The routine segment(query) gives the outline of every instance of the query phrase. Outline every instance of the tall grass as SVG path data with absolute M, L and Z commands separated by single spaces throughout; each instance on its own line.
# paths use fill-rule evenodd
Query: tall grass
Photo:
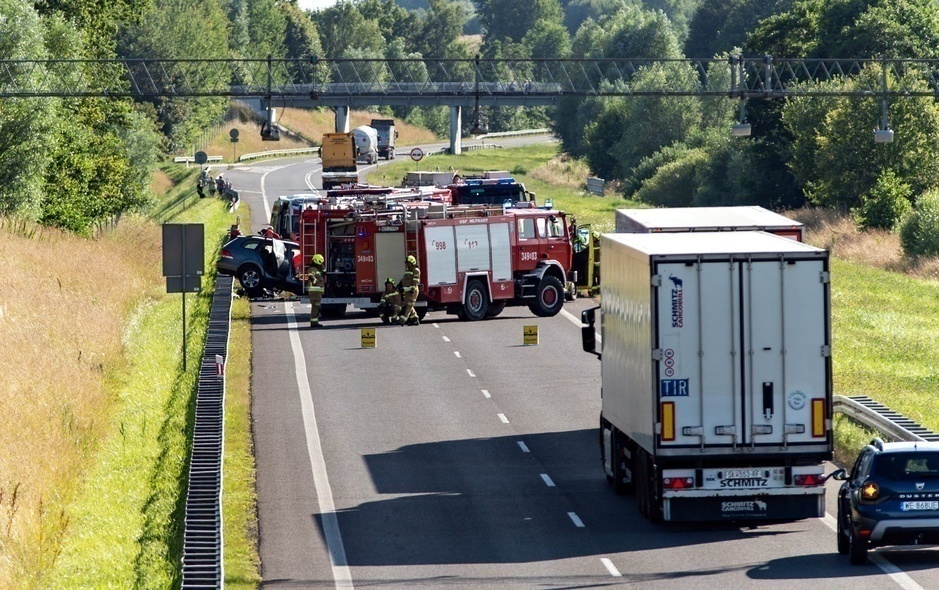
M 0 414 L 0 587 L 34 587 L 56 563 L 72 520 L 68 507 L 79 489 L 78 476 L 92 464 L 98 440 L 109 433 L 113 400 L 110 388 L 122 367 L 124 321 L 136 304 L 156 295 L 160 279 L 159 228 L 140 219 L 125 217 L 119 225 L 94 239 L 86 239 L 17 220 L 4 219 L 0 224 L 0 263 L 11 280 L 0 282 L 0 355 L 8 361 L 4 363 L 3 410 Z

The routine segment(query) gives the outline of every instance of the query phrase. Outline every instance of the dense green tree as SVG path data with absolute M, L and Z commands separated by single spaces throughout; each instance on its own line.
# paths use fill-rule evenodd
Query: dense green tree
M 6 99 L 0 100 L 0 214 L 18 213 L 36 219 L 43 199 L 43 186 L 42 174 L 55 148 L 54 129 L 59 123 L 55 117 L 58 101 L 50 99 Z M 0 0 L 0 59 L 47 59 L 49 55 L 43 43 L 43 24 L 37 12 L 22 0 Z M 25 85 L 40 85 L 45 72 L 40 69 L 14 68 L 12 70 L 14 80 Z
M 519 42 L 530 29 L 539 21 L 546 21 L 552 23 L 563 23 L 563 14 L 558 0 L 531 0 L 523 3 L 516 0 L 476 0 L 478 13 L 485 29 L 484 38 L 485 42 L 496 40 L 508 39 L 514 42 Z
M 900 230 L 900 238 L 901 246 L 906 256 L 914 260 L 921 257 L 933 257 L 939 255 L 939 190 L 933 189 L 919 196 L 914 210 L 902 223 Z
M 323 56 L 323 50 L 318 32 L 312 20 L 293 3 L 286 2 L 279 5 L 283 11 L 286 19 L 284 45 L 286 59 L 301 59 L 304 63 L 309 62 L 313 56 Z M 299 69 L 291 73 L 299 79 Z
M 339 58 L 346 50 L 351 48 L 369 51 L 375 53 L 383 53 L 386 41 L 377 21 L 366 19 L 352 1 L 341 1 L 329 8 L 313 13 L 313 19 L 316 24 L 323 47 L 325 57 L 332 58 Z
M 599 20 L 602 16 L 613 13 L 627 5 L 627 0 L 571 0 L 564 8 L 564 17 L 563 22 L 571 35 L 575 35 L 583 23 L 589 19 L 595 21 Z
M 689 24 L 689 32 L 684 47 L 684 54 L 692 58 L 709 58 L 720 53 L 729 52 L 735 47 L 742 47 L 748 36 L 764 18 L 787 11 L 792 7 L 793 0 L 703 0 L 695 12 Z
M 380 32 L 386 43 L 398 38 L 402 39 L 406 42 L 408 51 L 422 51 L 423 47 L 419 39 L 422 33 L 422 24 L 418 14 L 399 5 L 393 0 L 359 0 L 354 6 L 366 20 L 377 23 Z
M 144 15 L 139 24 L 126 28 L 121 37 L 119 47 L 121 55 L 132 58 L 143 57 L 162 59 L 174 59 L 182 56 L 197 57 L 201 59 L 219 59 L 228 57 L 227 20 L 219 4 L 212 2 L 193 3 L 183 0 L 155 0 L 154 6 Z M 168 139 L 171 151 L 187 147 L 192 137 L 200 130 L 219 119 L 224 113 L 227 101 L 213 98 L 193 99 L 186 100 L 164 97 L 153 99 L 162 132 Z M 226 84 L 230 82 L 219 70 L 205 70 L 204 74 L 218 78 L 208 78 L 207 83 Z M 181 85 L 188 83 L 183 72 L 178 72 L 175 80 Z
M 559 58 L 568 57 L 570 53 L 570 38 L 566 29 L 561 23 L 542 20 L 535 23 L 522 39 L 522 44 L 526 46 L 533 58 Z
M 910 187 L 914 195 L 935 187 L 939 177 L 939 106 L 934 101 L 912 98 L 901 98 L 890 101 L 889 114 L 896 136 L 891 144 L 874 144 L 872 131 L 878 124 L 881 112 L 881 100 L 845 96 L 827 99 L 813 98 L 795 98 L 788 101 L 782 112 L 782 121 L 793 137 L 787 160 L 789 168 L 808 198 L 816 204 L 846 209 L 859 208 L 861 196 L 870 193 L 884 172 L 892 171 Z M 851 79 L 822 84 L 828 89 L 849 91 L 865 85 L 864 81 Z M 903 81 L 912 88 L 925 88 L 925 83 L 911 78 Z M 878 80 L 880 68 L 874 67 L 862 75 Z
M 32 3 L 40 15 L 47 16 L 56 15 L 72 25 L 81 38 L 82 55 L 72 55 L 71 58 L 82 57 L 103 59 L 113 57 L 117 35 L 121 27 L 136 23 L 151 5 L 151 0 L 38 0 Z
M 465 19 L 465 12 L 459 5 L 449 0 L 429 0 L 428 9 L 420 24 L 420 35 L 416 43 L 416 50 L 430 58 L 440 58 L 453 57 L 453 47 L 459 40 Z

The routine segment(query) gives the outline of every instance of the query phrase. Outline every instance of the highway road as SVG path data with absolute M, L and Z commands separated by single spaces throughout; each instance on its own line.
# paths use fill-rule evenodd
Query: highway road
M 601 472 L 596 430 L 600 407 L 599 361 L 580 349 L 578 313 L 594 303 L 580 299 L 554 318 L 536 318 L 525 308 L 509 308 L 496 319 L 471 324 L 435 311 L 418 327 L 385 326 L 355 311 L 316 330 L 308 328 L 309 306 L 297 301 L 256 301 L 252 302 L 253 408 L 263 584 L 264 588 L 584 588 L 588 587 L 699 588 L 814 588 L 903 589 L 939 588 L 939 552 L 930 549 L 872 552 L 872 565 L 857 568 L 835 552 L 834 518 L 745 527 L 728 524 L 651 524 L 639 516 L 634 497 L 615 496 Z M 251 207 L 253 228 L 264 226 L 269 205 L 277 196 L 319 186 L 318 159 L 295 158 L 255 163 L 226 172 Z M 377 348 L 361 349 L 360 327 L 377 326 Z M 525 325 L 539 325 L 540 344 L 522 346 Z M 834 514 L 835 482 L 829 482 L 829 514 Z

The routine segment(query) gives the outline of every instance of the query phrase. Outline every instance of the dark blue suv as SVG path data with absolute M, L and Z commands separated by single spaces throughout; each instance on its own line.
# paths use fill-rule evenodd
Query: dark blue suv
M 939 442 L 902 442 L 886 443 L 876 437 L 861 452 L 849 475 L 843 468 L 833 473 L 832 477 L 843 482 L 838 495 L 837 523 L 837 546 L 840 554 L 850 554 L 851 563 L 857 565 L 866 564 L 868 549 L 888 545 L 939 544 Z

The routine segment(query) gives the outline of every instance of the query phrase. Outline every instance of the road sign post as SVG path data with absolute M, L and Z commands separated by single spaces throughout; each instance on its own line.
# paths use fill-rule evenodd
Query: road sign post
M 183 371 L 187 370 L 186 351 L 187 344 L 186 323 L 186 293 L 201 291 L 201 278 L 204 273 L 204 224 L 180 224 L 170 223 L 162 225 L 163 251 L 163 274 L 166 279 L 167 293 L 182 293 L 182 349 Z

